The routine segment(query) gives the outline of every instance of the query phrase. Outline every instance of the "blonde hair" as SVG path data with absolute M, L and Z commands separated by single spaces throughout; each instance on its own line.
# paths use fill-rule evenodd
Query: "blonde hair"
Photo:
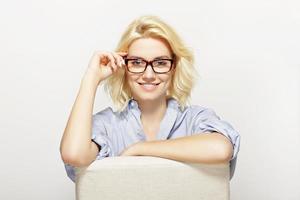
M 192 53 L 185 45 L 182 40 L 171 27 L 159 18 L 159 17 L 151 15 L 145 15 L 147 16 L 142 16 L 134 20 L 127 28 L 123 34 L 117 46 L 116 51 L 127 52 L 132 42 L 141 38 L 155 38 L 164 40 L 170 47 L 175 59 L 175 70 L 170 87 L 167 92 L 167 98 L 172 97 L 178 101 L 181 110 L 183 110 L 189 100 L 193 86 L 194 86 L 198 74 L 194 67 L 194 57 Z M 107 78 L 104 82 L 104 89 L 110 96 L 119 113 L 127 106 L 128 102 L 132 97 L 130 89 L 126 79 L 124 67 L 123 69 L 118 70 L 116 74 Z

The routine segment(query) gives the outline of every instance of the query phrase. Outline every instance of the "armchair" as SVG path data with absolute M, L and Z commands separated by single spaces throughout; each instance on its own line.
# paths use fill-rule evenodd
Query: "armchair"
M 118 156 L 116 157 L 106 157 L 100 160 L 95 160 L 89 167 L 75 168 L 76 180 L 76 200 L 167 200 L 229 200 L 229 164 L 211 164 L 185 163 L 158 157 L 144 156 Z

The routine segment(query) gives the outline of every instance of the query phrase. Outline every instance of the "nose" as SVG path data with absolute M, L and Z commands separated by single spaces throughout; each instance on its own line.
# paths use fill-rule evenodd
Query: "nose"
M 143 79 L 155 79 L 155 75 L 156 75 L 151 66 L 149 65 L 151 64 L 148 64 L 145 71 L 144 71 L 143 75 Z

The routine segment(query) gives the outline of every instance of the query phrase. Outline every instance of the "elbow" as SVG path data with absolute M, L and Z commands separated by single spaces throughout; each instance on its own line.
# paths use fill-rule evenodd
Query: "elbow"
M 82 156 L 75 154 L 71 152 L 62 152 L 61 150 L 61 157 L 64 163 L 70 164 L 71 165 L 75 167 L 85 167 L 90 165 L 90 161 L 89 163 L 86 159 L 82 159 Z
M 219 161 L 223 163 L 228 163 L 232 158 L 234 150 L 233 145 L 229 138 L 228 138 L 221 133 L 216 133 L 215 135 L 218 139 L 217 138 L 218 148 L 218 153 Z
M 230 162 L 231 158 L 232 160 L 233 152 L 233 147 L 232 143 L 228 140 L 226 142 L 222 144 L 222 149 L 220 153 L 220 160 L 222 163 L 226 163 Z
M 233 145 L 230 140 L 230 139 L 223 135 L 224 134 L 217 133 L 213 133 L 213 140 L 211 140 L 210 152 L 212 153 L 213 161 L 215 163 L 227 163 L 232 159 L 233 153 Z

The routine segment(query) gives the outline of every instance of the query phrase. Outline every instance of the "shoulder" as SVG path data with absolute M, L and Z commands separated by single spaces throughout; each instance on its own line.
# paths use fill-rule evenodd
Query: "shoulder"
M 191 106 L 187 106 L 185 110 L 190 117 L 205 118 L 209 117 L 210 116 L 217 116 L 214 110 L 214 109 L 208 107 L 197 105 L 189 105 Z
M 93 119 L 95 120 L 99 120 L 102 119 L 100 120 L 111 121 L 114 117 L 115 119 L 115 114 L 111 107 L 106 107 L 106 108 L 102 110 L 97 112 L 93 115 Z
M 205 106 L 199 105 L 194 105 L 196 104 L 190 105 L 186 105 L 182 108 L 181 106 L 180 108 L 179 102 L 175 99 L 171 98 L 168 104 L 168 108 L 172 108 L 177 111 L 177 119 L 184 120 L 189 120 L 187 121 L 198 119 L 204 119 L 212 117 L 217 118 L 219 118 L 213 109 Z
M 113 111 L 111 107 L 106 107 L 106 108 L 95 113 L 94 116 L 100 117 L 103 116 L 107 116 L 113 114 Z
M 125 111 L 121 112 L 114 111 L 112 108 L 113 107 L 106 107 L 106 108 L 93 114 L 93 118 L 94 120 L 98 120 L 100 119 L 104 121 L 112 123 L 110 122 L 114 121 L 119 120 L 125 115 L 126 115 L 126 112 Z

